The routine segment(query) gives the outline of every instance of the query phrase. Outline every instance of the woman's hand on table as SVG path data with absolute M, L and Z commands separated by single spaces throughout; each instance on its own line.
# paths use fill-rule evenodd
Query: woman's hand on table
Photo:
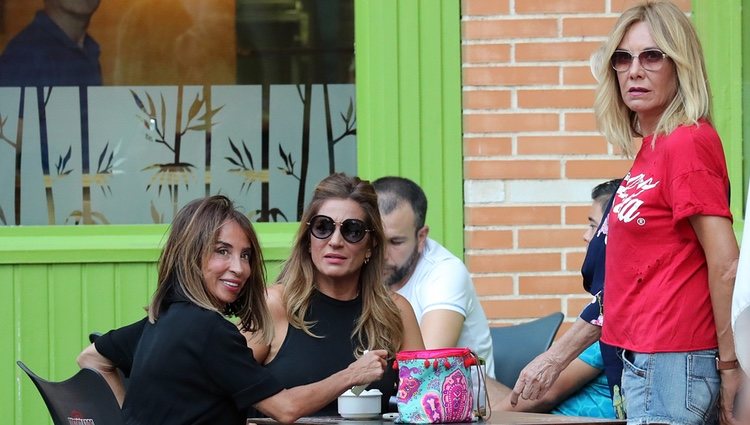
M 538 356 L 533 360 L 522 370 L 510 396 L 510 402 L 512 406 L 516 405 L 519 397 L 528 400 L 535 400 L 541 398 L 551 387 L 565 367 L 562 362 L 558 361 L 550 351 L 548 351 Z
M 366 352 L 358 359 L 350 364 L 347 368 L 350 372 L 354 380 L 351 385 L 359 385 L 368 384 L 374 381 L 381 379 L 384 373 L 387 362 L 386 363 L 387 350 L 371 350 Z

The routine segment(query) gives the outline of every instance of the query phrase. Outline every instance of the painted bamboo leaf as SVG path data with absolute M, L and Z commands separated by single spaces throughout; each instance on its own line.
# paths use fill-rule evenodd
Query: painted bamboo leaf
M 156 110 L 155 105 L 153 99 L 149 93 L 147 92 L 146 94 L 149 106 L 149 113 L 148 115 L 153 119 L 156 115 Z
M 72 153 L 72 144 L 68 150 L 65 156 L 59 156 L 58 161 L 56 165 L 56 170 L 58 175 L 69 175 L 72 170 L 65 171 L 67 167 L 67 164 L 71 157 Z
M 192 121 L 198 113 L 203 104 L 203 100 L 200 99 L 198 94 L 196 94 L 195 98 L 192 103 L 189 109 L 188 116 L 188 122 Z
M 353 102 L 351 98 L 350 99 L 349 105 L 348 107 L 345 120 L 346 122 L 350 121 L 353 111 Z
M 163 223 L 163 215 L 159 214 L 159 213 L 154 204 L 152 200 L 150 203 L 150 212 L 152 220 L 154 224 L 158 224 Z
M 285 164 L 286 168 L 289 168 L 289 162 L 287 158 L 286 154 L 281 145 L 279 145 L 279 152 Z
M 162 93 L 160 93 L 161 109 L 161 130 L 166 133 L 166 104 Z
M 242 168 L 246 168 L 241 154 L 238 148 L 236 147 L 231 138 L 227 138 L 229 139 L 230 147 L 240 161 Z
M 107 143 L 101 153 L 98 159 L 97 170 L 99 172 L 101 172 L 102 168 L 102 164 L 108 150 L 108 143 Z M 110 157 L 110 161 L 111 163 L 111 159 Z
M 205 123 L 201 123 L 203 124 L 192 125 L 194 126 L 189 126 L 186 130 L 186 131 L 190 130 L 191 131 L 206 131 L 210 129 L 210 125 Z
M 249 161 L 250 167 L 252 169 L 254 169 L 254 167 L 252 155 L 245 143 L 244 140 L 243 141 L 242 146 L 243 144 L 243 149 Z
M 217 108 L 210 111 L 207 111 L 197 119 L 200 121 L 210 122 L 213 120 L 213 116 L 221 110 L 221 109 L 225 106 L 223 105 Z M 213 124 L 218 124 L 214 122 Z
M 65 167 L 70 159 L 72 154 L 72 145 L 70 145 L 68 150 L 64 158 L 63 163 L 63 167 Z
M 230 157 L 226 156 L 225 159 L 227 160 L 238 167 L 241 167 L 237 170 L 241 169 L 244 169 L 244 166 L 240 164 L 234 159 Z M 234 169 L 230 170 L 228 171 L 234 171 Z
M 103 214 L 99 212 L 92 212 L 91 215 L 92 218 L 94 218 L 98 219 L 100 224 L 110 224 L 109 222 Z
M 133 97 L 135 102 L 138 107 L 144 114 L 149 115 L 145 108 L 143 101 L 140 98 L 134 90 L 130 89 L 130 91 Z

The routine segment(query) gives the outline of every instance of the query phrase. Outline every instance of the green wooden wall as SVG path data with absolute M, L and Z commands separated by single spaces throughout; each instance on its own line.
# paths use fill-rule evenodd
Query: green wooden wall
M 694 0 L 692 4 L 692 17 L 700 37 L 704 53 L 713 99 L 713 120 L 724 146 L 731 185 L 731 208 L 735 221 L 735 231 L 738 237 L 742 234 L 745 201 L 747 192 L 745 188 L 750 174 L 745 170 L 744 159 L 744 144 L 750 143 L 750 139 L 743 141 L 743 55 L 745 63 L 750 62 L 750 55 L 742 53 L 749 48 L 743 45 L 742 31 L 744 15 L 745 24 L 750 20 L 750 11 L 742 9 L 743 0 L 723 0 L 720 7 L 716 1 Z M 746 65 L 745 72 L 749 71 Z M 745 31 L 749 30 L 747 24 Z
M 0 344 L 4 349 L 0 351 L 0 408 L 7 422 L 18 424 L 51 423 L 42 401 L 32 383 L 14 363 L 20 359 L 41 376 L 53 379 L 64 379 L 76 372 L 75 357 L 88 342 L 87 337 L 90 331 L 104 331 L 142 318 L 156 279 L 156 262 L 166 229 L 163 225 L 137 226 L 38 226 L 0 227 Z M 361 176 L 370 180 L 390 173 L 410 177 L 423 186 L 431 202 L 428 217 L 432 235 L 459 256 L 463 255 L 463 211 L 461 125 L 460 0 L 355 0 L 358 136 L 358 169 Z M 291 245 L 296 223 L 261 223 L 257 225 L 270 276 L 275 276 Z
M 431 230 L 430 236 L 442 243 L 458 256 L 463 259 L 463 192 L 461 103 L 460 0 L 363 0 L 355 2 L 355 30 L 357 70 L 358 126 L 358 141 L 367 141 L 359 146 L 359 175 L 373 179 L 385 175 L 398 175 L 410 178 L 420 184 L 426 193 L 429 205 L 427 220 Z

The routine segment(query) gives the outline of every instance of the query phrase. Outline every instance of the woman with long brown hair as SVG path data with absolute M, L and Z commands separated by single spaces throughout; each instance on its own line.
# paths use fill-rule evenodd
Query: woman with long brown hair
M 268 288 L 268 303 L 273 321 L 274 333 L 269 344 L 260 332 L 244 333 L 257 361 L 263 364 L 286 386 L 302 385 L 322 379 L 344 367 L 368 351 L 379 349 L 386 350 L 391 361 L 398 350 L 425 348 L 412 307 L 405 298 L 389 290 L 383 282 L 384 236 L 375 190 L 369 182 L 342 174 L 333 174 L 319 183 L 314 192 L 313 198 L 304 212 L 291 253 L 274 286 Z M 388 398 L 395 393 L 396 375 L 387 367 L 386 377 L 370 386 L 383 392 L 383 410 L 387 409 Z M 332 403 L 317 413 L 325 415 L 336 414 L 336 405 Z

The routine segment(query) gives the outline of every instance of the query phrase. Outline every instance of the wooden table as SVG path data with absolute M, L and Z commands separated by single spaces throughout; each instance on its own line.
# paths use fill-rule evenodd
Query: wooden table
M 604 425 L 621 424 L 626 424 L 625 420 L 610 420 L 597 418 L 583 417 L 577 417 L 557 415 L 533 413 L 507 412 L 493 412 L 490 420 L 477 422 L 476 425 L 534 425 L 557 424 L 580 424 L 585 425 L 600 424 Z M 303 425 L 394 425 L 392 421 L 379 419 L 367 420 L 350 420 L 339 417 L 305 417 L 300 419 L 294 424 Z M 267 418 L 249 418 L 246 424 L 269 425 L 279 425 L 274 420 Z

